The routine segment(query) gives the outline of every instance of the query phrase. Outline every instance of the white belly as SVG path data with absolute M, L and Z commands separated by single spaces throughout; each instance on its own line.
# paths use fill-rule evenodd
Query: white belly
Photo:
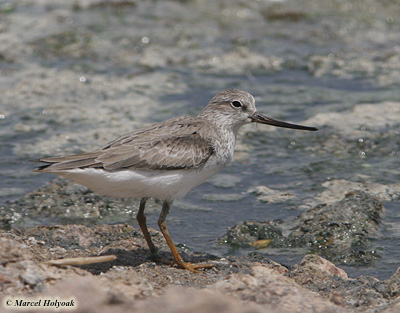
M 164 171 L 158 170 L 127 170 L 111 172 L 101 169 L 90 168 L 80 169 L 75 169 L 56 174 L 66 177 L 91 189 L 97 193 L 113 197 L 122 198 L 139 198 L 148 197 L 157 198 L 163 200 L 170 200 L 179 199 L 183 197 L 195 187 L 201 184 L 220 171 L 224 167 L 214 167 L 216 166 L 193 170 L 168 170 Z

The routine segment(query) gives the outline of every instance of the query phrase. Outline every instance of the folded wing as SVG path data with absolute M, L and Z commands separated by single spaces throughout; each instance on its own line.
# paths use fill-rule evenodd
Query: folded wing
M 100 168 L 112 171 L 116 170 L 127 169 L 169 170 L 180 169 L 191 169 L 198 168 L 210 158 L 214 152 L 212 145 L 203 132 L 202 121 L 195 118 L 190 119 L 186 118 L 178 117 L 123 136 L 110 143 L 101 149 L 89 153 L 52 158 L 43 158 L 38 161 L 46 163 L 38 168 L 37 171 L 52 172 L 67 171 L 76 168 Z

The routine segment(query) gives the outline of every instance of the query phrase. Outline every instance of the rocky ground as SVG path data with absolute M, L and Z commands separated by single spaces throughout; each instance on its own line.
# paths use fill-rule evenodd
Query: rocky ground
M 266 258 L 256 250 L 245 257 L 218 258 L 211 255 L 189 252 L 182 252 L 184 259 L 191 262 L 206 262 L 215 266 L 199 273 L 194 273 L 166 264 L 154 263 L 148 259 L 148 249 L 140 230 L 127 224 L 87 226 L 70 224 L 59 226 L 40 226 L 0 231 L 0 292 L 3 303 L 3 310 L 7 310 L 7 304 L 22 298 L 26 300 L 52 298 L 75 301 L 74 312 L 161 312 L 276 312 L 399 312 L 400 269 L 390 279 L 381 281 L 373 277 L 349 278 L 346 272 L 324 258 L 315 254 L 305 255 L 301 262 L 289 268 Z M 282 236 L 278 226 L 271 223 L 260 224 L 249 222 L 243 222 L 232 228 L 223 240 L 236 245 L 247 244 L 267 238 L 269 245 L 290 246 L 308 245 L 318 253 L 332 259 L 338 255 L 347 256 L 348 260 L 365 260 L 373 257 L 361 248 L 376 231 L 384 207 L 377 199 L 361 191 L 354 191 L 347 194 L 343 199 L 332 204 L 319 205 L 298 217 L 298 225 L 288 237 Z M 76 266 L 66 265 L 57 266 L 46 264 L 50 260 L 94 256 L 114 255 L 118 258 L 113 261 Z M 164 260 L 171 260 L 172 256 L 161 234 L 155 230 L 151 230 L 152 239 L 161 249 L 161 255 Z

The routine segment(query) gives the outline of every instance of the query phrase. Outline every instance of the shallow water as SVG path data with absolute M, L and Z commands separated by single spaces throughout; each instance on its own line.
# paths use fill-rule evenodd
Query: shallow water
M 388 185 L 399 183 L 400 176 L 399 143 L 400 123 L 392 122 L 390 113 L 381 111 L 384 121 L 380 121 L 375 110 L 366 124 L 357 123 L 357 115 L 352 126 L 337 120 L 338 125 L 331 125 L 323 119 L 333 113 L 342 114 L 343 119 L 361 104 L 368 103 L 383 107 L 386 101 L 399 102 L 400 64 L 398 40 L 400 24 L 394 16 L 400 16 L 397 6 L 379 1 L 354 2 L 328 1 L 319 5 L 312 1 L 252 2 L 244 4 L 239 1 L 217 4 L 211 1 L 187 1 L 139 2 L 135 4 L 124 2 L 80 1 L 73 7 L 61 1 L 42 1 L 36 4 L 15 1 L 1 3 L 0 10 L 1 47 L 0 53 L 0 204 L 17 199 L 53 178 L 49 175 L 34 174 L 28 170 L 34 166 L 27 161 L 46 155 L 60 155 L 88 151 L 99 147 L 121 134 L 149 123 L 159 121 L 178 115 L 196 115 L 215 93 L 222 89 L 237 88 L 247 90 L 256 96 L 258 110 L 272 117 L 297 123 L 317 123 L 320 130 L 314 133 L 272 128 L 264 125 L 243 127 L 239 135 L 235 161 L 219 175 L 226 183 L 216 182 L 207 183 L 194 190 L 183 200 L 174 205 L 168 221 L 171 234 L 177 243 L 183 243 L 192 249 L 218 254 L 247 254 L 248 250 L 231 250 L 216 243 L 228 228 L 243 220 L 279 220 L 290 221 L 306 209 L 322 201 L 318 196 L 325 190 L 323 183 L 334 179 Z M 381 228 L 371 244 L 382 256 L 373 265 L 345 268 L 353 276 L 365 274 L 388 278 L 400 264 L 399 229 L 398 224 L 399 194 L 385 201 L 386 211 Z M 293 194 L 294 198 L 284 202 L 263 203 L 247 190 L 261 185 Z M 306 251 L 274 251 L 266 249 L 257 251 L 285 264 L 294 264 Z M 107 217 L 106 223 L 135 222 L 129 215 L 117 214 L 115 218 Z M 64 219 L 43 219 L 35 220 L 33 224 L 62 223 Z M 149 211 L 150 225 L 156 228 L 157 212 Z M 91 223 L 95 221 L 77 218 L 75 222 Z

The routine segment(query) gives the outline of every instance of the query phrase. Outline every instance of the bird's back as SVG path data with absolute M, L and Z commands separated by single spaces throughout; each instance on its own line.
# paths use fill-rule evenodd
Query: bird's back
M 88 153 L 57 157 L 43 158 L 38 161 L 45 163 L 35 170 L 41 172 L 56 173 L 78 168 L 82 169 L 87 168 L 102 169 L 110 171 L 125 169 L 136 170 L 134 169 L 161 170 L 194 169 L 199 167 L 203 164 L 213 155 L 214 149 L 212 141 L 203 129 L 213 127 L 205 121 L 196 117 L 182 116 L 159 123 L 150 126 L 124 135 L 111 142 L 102 148 Z

